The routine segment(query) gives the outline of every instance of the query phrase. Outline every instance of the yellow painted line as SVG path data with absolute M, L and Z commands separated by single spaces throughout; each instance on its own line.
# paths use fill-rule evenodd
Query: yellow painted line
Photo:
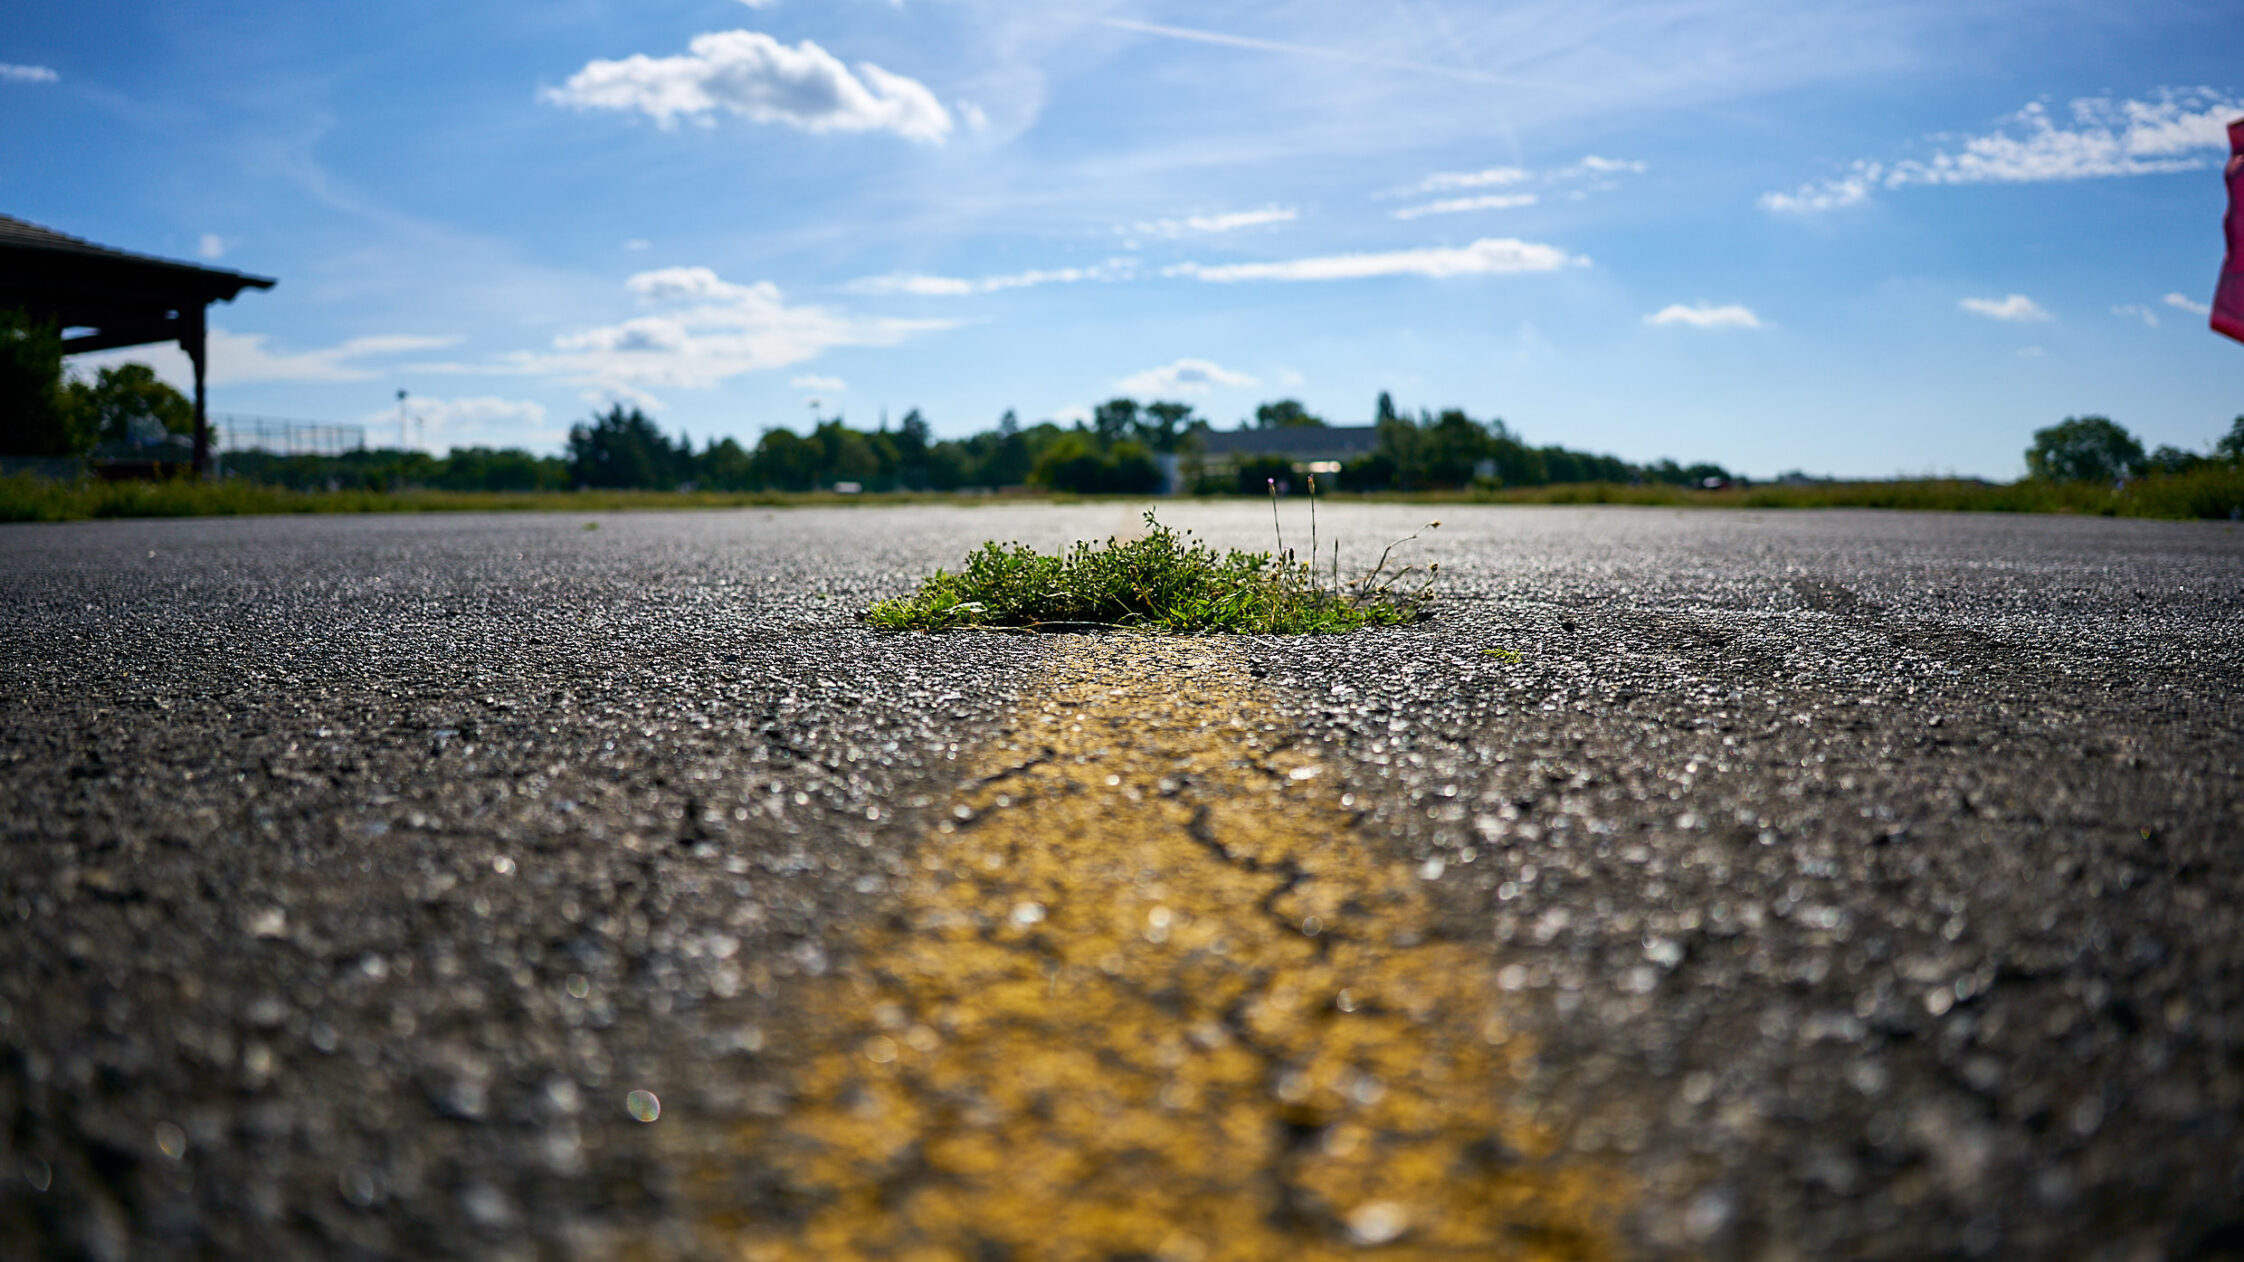
M 1599 1258 L 1611 1255 L 1616 1183 L 1609 1173 L 1559 1162 L 1552 1143 L 1510 1104 L 1530 1050 L 1507 1028 L 1484 954 L 1428 935 L 1434 918 L 1414 871 L 1376 857 L 1316 753 L 1280 726 L 1236 649 L 1219 642 L 1118 636 L 1071 647 L 976 759 L 893 916 L 863 930 L 842 969 L 811 984 L 793 1046 L 821 1049 L 796 1067 L 786 1107 L 730 1145 L 770 1194 L 709 1212 L 705 1242 L 738 1259 L 1044 1259 Z M 739 1167 L 704 1185 L 738 1187 Z

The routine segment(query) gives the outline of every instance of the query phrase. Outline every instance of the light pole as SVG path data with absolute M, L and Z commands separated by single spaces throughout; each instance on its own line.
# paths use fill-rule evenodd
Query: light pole
M 398 403 L 400 434 L 400 447 L 401 451 L 407 448 L 408 444 L 407 433 L 407 418 L 406 403 L 409 392 L 405 389 L 401 388 L 396 391 Z

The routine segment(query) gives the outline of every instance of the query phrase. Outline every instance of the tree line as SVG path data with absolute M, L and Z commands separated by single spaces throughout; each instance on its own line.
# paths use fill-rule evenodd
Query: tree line
M 228 475 L 294 489 L 550 491 L 574 488 L 763 491 L 954 491 L 1027 487 L 1057 492 L 1143 494 L 1162 488 L 1170 465 L 1194 494 L 1263 493 L 1271 481 L 1293 481 L 1293 461 L 1280 457 L 1218 462 L 1204 458 L 1211 423 L 1183 402 L 1114 398 L 1080 421 L 1022 423 L 1010 409 L 990 428 L 958 439 L 936 439 L 923 413 L 913 408 L 894 428 L 857 429 L 838 416 L 799 434 L 786 427 L 769 428 L 750 446 L 728 436 L 697 447 L 684 432 L 673 438 L 639 408 L 616 404 L 573 425 L 561 455 L 542 455 L 515 448 L 463 447 L 440 456 L 413 450 L 375 449 L 328 456 L 291 456 L 249 450 L 224 455 Z M 64 376 L 59 333 L 17 314 L 0 310 L 0 455 L 183 460 L 193 422 L 190 402 L 143 364 L 123 363 L 81 380 Z M 1602 483 L 1719 486 L 1745 481 L 1716 463 L 1636 462 L 1556 445 L 1531 445 L 1500 418 L 1476 419 L 1460 408 L 1405 413 L 1382 391 L 1374 408 L 1373 450 L 1325 476 L 1331 490 L 1412 491 Z M 2025 457 L 2032 479 L 2095 483 L 2244 465 L 2244 415 L 2203 455 L 2164 445 L 2148 452 L 2139 439 L 2105 416 L 2080 416 L 2035 432 Z M 1242 426 L 1268 430 L 1328 427 L 1296 399 L 1263 402 Z
M 2106 416 L 2069 417 L 2058 424 L 2036 431 L 2025 456 L 2031 477 L 2052 482 L 2116 482 L 2149 475 L 2182 476 L 2208 467 L 2244 465 L 2244 414 L 2235 418 L 2228 432 L 2213 443 L 2209 454 L 2194 453 L 2166 444 L 2147 452 L 2139 438 Z
M 1010 410 L 992 428 L 964 438 L 937 440 L 916 408 L 894 427 L 857 430 L 838 417 L 800 434 L 783 427 L 768 430 L 750 447 L 729 436 L 696 448 L 685 433 L 672 438 L 639 409 L 616 405 L 573 426 L 563 455 L 541 456 L 520 449 L 456 448 L 443 457 L 415 451 L 373 450 L 328 457 L 230 453 L 225 466 L 235 476 L 302 489 L 420 487 L 448 490 L 676 489 L 801 492 L 853 486 L 866 492 L 1030 488 L 1076 493 L 1150 494 L 1163 484 L 1157 456 L 1178 455 L 1190 491 L 1199 494 L 1264 494 L 1270 480 L 1299 482 L 1291 460 L 1267 457 L 1209 469 L 1194 463 L 1200 437 L 1214 431 L 1188 404 L 1117 399 L 1100 404 L 1087 422 L 1021 424 Z M 1382 393 L 1375 411 L 1377 440 L 1372 452 L 1324 478 L 1327 488 L 1344 491 L 1402 491 L 1604 483 L 1699 487 L 1739 484 L 1747 480 L 1714 463 L 1635 462 L 1555 445 L 1531 445 L 1501 419 L 1476 420 L 1460 408 L 1404 414 Z M 2202 455 L 2163 445 L 2150 451 L 2125 428 L 2105 417 L 2085 415 L 2036 431 L 2025 455 L 2031 479 L 2054 482 L 2102 482 L 2244 465 L 2244 415 Z M 1258 406 L 1252 428 L 1319 428 L 1328 424 L 1293 399 Z

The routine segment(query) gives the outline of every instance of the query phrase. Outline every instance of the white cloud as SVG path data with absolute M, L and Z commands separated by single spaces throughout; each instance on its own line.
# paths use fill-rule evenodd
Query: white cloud
M 353 338 L 333 346 L 302 351 L 275 349 L 267 333 L 244 334 L 213 326 L 208 332 L 208 385 L 219 386 L 276 381 L 327 382 L 365 381 L 384 375 L 394 367 L 367 362 L 410 352 L 456 345 L 460 338 L 413 335 L 381 335 Z M 89 373 L 104 367 L 130 362 L 146 363 L 165 381 L 186 392 L 193 388 L 192 364 L 174 343 L 123 348 L 71 357 L 69 366 L 72 372 Z
M 614 392 L 657 386 L 706 388 L 743 373 L 791 366 L 839 346 L 894 346 L 922 333 L 953 327 L 953 321 L 859 316 L 818 307 L 788 305 L 778 287 L 768 282 L 744 285 L 727 282 L 705 267 L 675 267 L 635 274 L 625 284 L 645 304 L 665 309 L 616 323 L 556 337 L 549 352 L 517 352 L 492 363 L 417 366 L 424 371 L 542 375 Z
M 1562 177 L 1578 174 L 1597 174 L 1644 173 L 1649 166 L 1641 160 L 1614 159 L 1593 155 L 1587 155 L 1571 167 L 1561 172 Z
M 897 273 L 884 276 L 862 278 L 843 287 L 850 292 L 863 294 L 944 297 L 996 292 L 1054 284 L 1123 280 L 1134 273 L 1135 260 L 1119 257 L 1087 268 L 1038 269 L 971 279 L 921 274 Z
M 1408 250 L 1315 257 L 1273 262 L 1208 265 L 1186 262 L 1164 269 L 1163 275 L 1192 277 L 1210 282 L 1343 280 L 1398 275 L 1416 275 L 1438 278 L 1465 275 L 1555 271 L 1570 264 L 1587 265 L 1588 259 L 1569 255 L 1555 246 L 1509 238 L 1483 238 L 1463 247 L 1432 247 Z
M 0 63 L 0 81 L 28 83 L 50 83 L 58 81 L 59 75 L 51 68 L 39 65 Z
M 887 131 L 921 143 L 941 143 L 952 129 L 952 118 L 925 84 L 866 62 L 851 70 L 812 40 L 791 47 L 759 32 L 738 30 L 697 35 L 685 55 L 657 58 L 638 53 L 624 59 L 590 61 L 561 87 L 543 92 L 546 101 L 573 107 L 639 111 L 670 128 L 681 117 L 704 121 L 720 109 L 761 122 L 782 122 L 813 133 Z
M 413 395 L 406 401 L 405 412 L 417 423 L 410 432 L 413 441 L 431 452 L 459 446 L 539 446 L 560 441 L 564 431 L 548 426 L 548 410 L 539 402 L 490 396 L 444 398 Z M 378 435 L 395 432 L 399 417 L 398 408 L 394 405 L 366 414 L 362 419 L 372 442 L 384 441 Z
M 2198 302 L 2179 292 L 2169 292 L 2162 300 L 2166 305 L 2194 315 L 2204 316 L 2210 314 L 2211 309 L 2209 305 Z
M 1128 231 L 1142 235 L 1173 239 L 1184 235 L 1225 233 L 1246 228 L 1293 221 L 1298 217 L 1295 209 L 1272 206 L 1255 210 L 1144 221 L 1133 224 Z
M 362 360 L 451 346 L 460 338 L 407 335 L 377 335 L 350 339 L 335 346 L 308 351 L 290 352 L 268 348 L 268 334 L 238 334 L 212 327 L 208 337 L 208 379 L 211 386 L 276 381 L 338 382 L 368 380 L 381 374 Z
M 1804 185 L 1792 193 L 1766 193 L 1758 200 L 1763 210 L 1808 214 L 1862 203 L 1875 188 L 1988 183 L 2023 183 L 2131 176 L 2201 169 L 2213 165 L 2227 148 L 2226 123 L 2244 109 L 2244 103 L 2206 88 L 2161 90 L 2151 99 L 2075 98 L 2061 123 L 2042 102 L 2030 103 L 1987 134 L 1951 141 L 1927 159 L 1853 162 L 1847 175 Z
M 834 393 L 846 392 L 848 387 L 845 381 L 837 377 L 812 374 L 794 376 L 788 383 L 794 388 Z
M 1816 213 L 1858 205 L 1868 200 L 1879 169 L 1875 163 L 1857 162 L 1849 175 L 1803 185 L 1791 193 L 1773 192 L 1763 194 L 1756 203 L 1764 210 L 1777 213 Z
M 989 127 L 990 121 L 986 110 L 978 104 L 964 100 L 956 102 L 960 117 L 970 130 L 983 131 Z
M 760 10 L 775 7 L 779 0 L 739 0 L 742 4 L 751 9 Z
M 2040 345 L 2028 345 L 2018 349 L 2016 355 L 2020 358 L 2036 359 L 2046 357 L 2046 351 Z
M 622 244 L 622 248 L 628 251 L 639 252 L 651 248 L 651 244 L 648 240 L 640 238 L 626 239 Z
M 1526 169 L 1515 166 L 1501 166 L 1473 172 L 1446 172 L 1429 175 L 1409 192 L 1429 193 L 1471 188 L 1508 185 L 1529 180 L 1533 176 Z
M 1496 166 L 1476 171 L 1433 173 L 1415 185 L 1391 195 L 1410 195 L 1492 187 L 1502 187 L 1531 182 L 1556 185 L 1573 182 L 1589 177 L 1642 173 L 1649 168 L 1644 161 L 1587 155 L 1572 164 L 1539 172 L 1515 165 Z M 1482 207 L 1460 205 L 1459 209 L 1478 209 Z M 1422 211 L 1419 213 L 1444 213 L 1440 211 Z M 1439 202 L 1435 205 L 1449 205 L 1453 203 Z
M 2025 295 L 2014 293 L 2000 299 L 1982 298 L 1965 298 L 1959 301 L 1959 308 L 1968 312 L 2007 322 L 2031 322 L 2046 321 L 2052 318 L 2049 312 Z
M 2158 327 L 2159 321 L 2157 314 L 2145 304 L 2117 304 L 2110 309 L 2115 316 L 2128 319 L 2139 319 L 2149 327 Z
M 1538 196 L 1532 193 L 1494 194 L 1445 199 L 1399 209 L 1392 214 L 1394 218 L 1405 221 L 1429 215 L 1459 213 L 1482 210 L 1515 208 L 1537 204 Z
M 1743 305 L 1731 304 L 1717 306 L 1702 302 L 1695 305 L 1672 304 L 1645 317 L 1645 323 L 1656 326 L 1680 325 L 1702 329 L 1718 329 L 1727 328 L 1758 329 L 1764 326 L 1754 312 Z
M 1216 387 L 1248 387 L 1260 384 L 1257 378 L 1247 374 L 1226 369 L 1207 359 L 1181 358 L 1167 365 L 1144 370 L 1115 381 L 1116 388 L 1129 395 L 1167 396 L 1204 394 Z
M 206 260 L 213 261 L 222 258 L 229 248 L 229 243 L 218 234 L 205 233 L 200 236 L 197 249 L 198 256 Z
M 979 282 L 969 279 L 920 274 L 895 273 L 885 276 L 862 278 L 843 287 L 850 292 L 877 295 L 899 294 L 915 296 L 961 296 L 980 292 Z

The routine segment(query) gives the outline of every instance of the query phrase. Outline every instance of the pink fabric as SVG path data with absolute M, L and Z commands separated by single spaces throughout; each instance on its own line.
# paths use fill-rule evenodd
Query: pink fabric
M 2233 153 L 2224 171 L 2229 195 L 2229 209 L 2225 220 L 2226 254 L 2217 287 L 2210 319 L 2211 329 L 2244 342 L 2244 119 L 2238 119 L 2227 127 Z

